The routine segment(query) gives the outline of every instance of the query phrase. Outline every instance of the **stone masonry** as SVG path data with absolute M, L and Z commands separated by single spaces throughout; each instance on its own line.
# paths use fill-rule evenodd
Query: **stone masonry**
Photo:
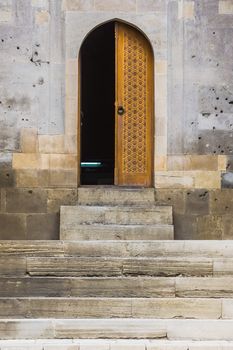
M 0 0 L 0 212 L 0 239 L 57 239 L 59 234 L 59 205 L 75 204 L 77 200 L 78 168 L 78 153 L 77 136 L 79 129 L 77 122 L 78 100 L 78 56 L 80 47 L 87 34 L 96 26 L 107 21 L 117 19 L 134 25 L 145 33 L 153 46 L 155 67 L 155 150 L 154 169 L 155 203 L 173 205 L 175 230 L 175 239 L 232 239 L 233 235 L 233 147 L 233 65 L 232 61 L 233 49 L 232 37 L 233 31 L 233 0 L 36 0 Z

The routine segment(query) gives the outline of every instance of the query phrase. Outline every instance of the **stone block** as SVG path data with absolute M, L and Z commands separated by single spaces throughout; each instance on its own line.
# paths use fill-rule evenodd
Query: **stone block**
M 49 163 L 50 159 L 48 154 L 25 153 L 15 153 L 13 154 L 13 158 L 12 167 L 15 169 L 49 169 Z
M 162 0 L 146 0 L 148 1 L 141 0 L 137 0 L 137 12 L 155 12 L 153 11 L 160 12 L 166 12 L 167 6 L 167 5 L 166 1 Z
M 0 23 L 7 23 L 12 22 L 13 16 L 12 10 L 9 8 L 10 9 L 5 8 L 7 9 L 0 10 Z
M 132 12 L 136 12 L 136 0 L 110 0 L 106 2 L 105 0 L 95 0 L 95 10 L 100 11 L 113 11 Z
M 188 19 L 193 19 L 194 17 L 195 1 L 179 0 L 178 5 L 178 19 L 183 19 L 181 18 Z
M 51 170 L 50 173 L 50 181 L 49 183 L 51 187 L 57 187 L 72 188 L 77 187 L 77 169 L 69 170 L 63 170 L 62 168 L 59 170 Z
M 156 135 L 155 137 L 159 136 L 163 136 L 166 137 L 167 131 L 167 122 L 165 118 L 161 118 L 157 117 L 156 122 L 156 129 L 155 131 Z
M 201 340 L 205 341 L 210 340 L 233 340 L 232 327 L 232 321 L 228 320 L 173 320 L 168 322 L 167 329 L 167 336 L 169 340 L 185 340 L 189 339 L 196 340 Z
M 177 277 L 175 286 L 176 292 L 176 297 L 183 297 L 188 298 L 192 297 L 197 298 L 233 298 L 232 281 L 232 277 L 205 277 L 197 278 L 199 277 L 185 278 L 181 278 Z
M 164 98 L 157 99 L 156 101 L 155 108 L 155 113 L 157 119 L 157 117 L 159 118 L 163 118 L 167 119 L 167 100 L 164 96 Z
M 160 99 L 164 99 L 167 95 L 167 75 L 165 74 L 158 74 L 160 75 L 156 75 L 155 80 L 155 89 L 157 92 L 157 98 Z
M 63 3 L 63 8 L 68 11 L 90 11 L 94 9 L 94 1 L 92 0 L 64 0 Z
M 160 188 L 171 188 L 176 189 L 193 188 L 194 186 L 194 179 L 191 173 L 190 175 L 186 172 L 187 173 L 179 172 L 166 172 L 162 173 L 160 172 L 156 172 L 155 175 L 155 187 Z
M 69 135 L 74 135 L 74 134 L 78 128 L 77 127 L 77 112 L 73 113 L 70 113 L 66 112 L 65 123 L 65 132 L 66 136 Z
M 1 276 L 13 276 L 13 277 L 17 276 L 21 277 L 26 275 L 26 258 L 24 257 L 12 257 L 7 256 L 3 257 L 0 257 L 0 262 Z
M 175 239 L 184 240 L 190 239 L 195 240 L 197 235 L 197 218 L 193 215 L 189 215 L 185 214 L 183 215 L 179 214 L 175 214 L 174 217 L 175 237 Z
M 122 204 L 127 205 L 135 204 L 140 205 L 147 204 L 151 203 L 153 206 L 154 202 L 154 189 L 150 188 L 146 189 L 145 188 L 141 189 L 123 188 L 125 187 L 101 188 L 96 187 L 90 188 L 84 188 L 78 188 L 78 203 L 85 205 L 113 205 L 118 204 L 118 205 Z
M 198 170 L 207 171 L 217 171 L 218 169 L 218 156 L 206 155 L 186 155 L 182 156 L 169 156 L 168 159 L 168 170 L 175 171 L 194 171 Z
M 50 15 L 48 11 L 44 10 L 40 10 L 35 12 L 35 21 L 37 25 L 45 25 L 49 23 L 50 19 Z
M 168 297 L 175 297 L 175 282 L 174 278 L 161 278 L 155 277 L 151 278 L 145 277 L 129 277 L 117 278 L 113 277 L 103 278 L 100 277 L 96 278 L 92 277 L 90 278 L 84 277 L 86 278 L 76 278 L 71 280 L 70 293 L 72 297 L 78 296 L 81 297 L 124 297 L 135 298 Z M 0 291 L 1 294 L 1 288 Z
M 68 115 L 72 115 L 75 116 L 75 121 L 77 125 L 77 121 L 78 103 L 77 97 L 70 97 L 66 96 L 66 102 L 65 100 L 66 106 L 66 120 Z
M 110 345 L 110 350 L 146 350 L 146 346 L 143 344 L 138 344 L 132 343 L 131 345 L 128 341 L 127 343 L 115 344 L 114 343 Z
M 50 256 L 55 257 L 64 255 L 64 249 L 63 242 L 59 241 L 53 242 L 55 241 L 32 241 L 8 240 L 0 243 L 0 256 L 13 256 L 24 257 L 29 256 L 33 257 L 38 256 L 45 256 L 43 257 Z
M 163 259 L 165 258 L 147 259 L 143 258 L 127 260 L 123 261 L 123 275 L 138 275 L 161 276 L 176 276 L 180 275 L 187 276 L 203 276 L 212 275 L 213 271 L 212 264 L 212 259 L 203 258 L 195 259 L 181 258 L 171 258 Z
M 75 277 L 84 276 L 120 276 L 122 273 L 122 260 L 113 258 L 109 259 L 93 258 L 86 257 L 78 258 L 68 257 L 70 258 L 27 258 L 27 267 L 28 273 L 32 276 L 43 276 L 47 275 L 54 276 L 77 276 Z
M 78 80 L 78 59 L 67 59 L 66 61 L 66 66 L 65 64 L 66 71 L 65 69 L 66 76 L 70 76 L 74 75 Z M 85 3 L 87 3 L 86 0 Z
M 227 166 L 226 167 L 227 171 L 228 171 L 232 172 L 233 170 L 233 156 L 229 156 L 228 154 L 227 159 Z
M 60 210 L 60 206 L 63 205 L 75 205 L 77 202 L 77 190 L 75 189 L 67 189 L 61 190 L 52 189 L 48 190 L 48 200 L 47 205 L 48 209 L 48 213 L 58 213 Z
M 209 213 L 209 192 L 206 190 L 188 190 L 185 195 L 185 200 L 186 208 L 185 212 L 190 215 L 196 215 L 194 214 L 204 215 Z
M 26 238 L 26 223 L 24 215 L 14 214 L 8 214 L 4 213 L 6 214 L 0 214 L 0 239 L 3 240 L 15 239 L 16 240 L 25 240 Z
M 96 341 L 91 343 L 90 342 L 90 341 L 87 343 L 81 343 L 80 346 L 80 350 L 110 350 L 110 343 L 108 342 L 102 343 L 104 342 L 98 343 Z
M 233 238 L 233 218 L 232 214 L 228 214 L 230 215 L 225 215 L 222 217 L 223 225 L 223 238 L 224 240 L 228 240 Z
M 77 157 L 76 155 L 58 154 L 51 154 L 50 157 L 50 168 L 53 169 L 76 169 L 77 167 Z
M 200 170 L 213 171 L 217 171 L 218 169 L 218 156 L 208 155 L 194 155 L 190 156 L 185 156 L 184 170 Z
M 69 206 L 61 206 L 61 226 L 66 229 L 70 228 L 74 229 L 75 225 L 84 224 L 89 224 L 93 223 L 98 224 L 107 224 L 136 225 L 140 224 L 153 225 L 159 224 L 170 225 L 172 224 L 172 208 L 168 206 L 150 206 L 146 207 L 132 206 L 93 206 L 82 206 L 80 205 L 75 207 Z
M 22 130 L 21 128 L 20 140 L 21 152 L 24 153 L 37 153 L 38 151 L 38 132 L 36 128 L 23 128 Z
M 210 213 L 214 215 L 230 215 L 233 211 L 233 190 L 231 189 L 222 189 L 224 190 L 220 190 L 210 191 Z
M 56 344 L 44 345 L 43 348 L 43 350 L 80 350 L 80 346 L 77 344 L 78 345 L 67 344 L 61 345 L 58 343 Z
M 174 239 L 174 229 L 172 225 L 107 225 L 100 225 L 102 224 L 94 225 L 82 225 L 76 225 L 74 230 L 70 229 L 66 230 L 62 228 L 60 231 L 60 239 L 63 240 L 84 241 L 91 240 L 97 240 L 101 241 L 106 240 L 139 240 L 143 239 L 144 241 L 149 240 L 167 240 Z
M 31 0 L 31 3 L 32 7 L 43 8 L 48 8 L 48 0 Z
M 157 60 L 155 63 L 155 73 L 158 74 L 167 74 L 167 67 L 168 63 L 167 60 Z
M 25 170 L 17 169 L 19 170 L 15 170 L 16 180 L 16 187 L 21 188 L 27 188 L 27 187 L 31 188 L 44 187 L 48 187 L 49 185 L 49 170 L 43 170 L 29 169 Z
M 210 240 L 219 240 L 223 239 L 223 226 L 222 221 L 226 220 L 224 219 L 221 216 L 203 215 L 197 217 L 197 234 L 196 239 L 199 239 L 204 240 L 202 239 Z
M 77 143 L 77 135 L 68 134 L 70 135 L 66 135 L 64 142 L 65 146 L 65 152 L 69 154 L 77 154 L 78 150 Z
M 229 188 L 233 189 L 233 172 L 226 172 L 228 173 L 223 173 L 221 179 L 221 187 L 224 188 Z
M 222 300 L 222 318 L 225 319 L 233 319 L 233 299 L 226 299 Z
M 33 350 L 44 350 L 43 347 L 43 345 L 37 345 L 36 346 L 35 341 L 29 343 L 24 340 L 19 341 L 19 340 L 17 341 L 10 341 L 10 345 L 8 342 L 8 344 L 3 342 L 1 346 L 1 350 L 31 350 L 31 349 L 33 345 Z
M 233 260 L 232 258 L 228 258 L 226 259 L 218 259 L 213 261 L 213 268 L 214 276 L 232 276 L 233 274 Z
M 38 137 L 39 143 L 39 152 L 44 154 L 48 153 L 49 154 L 56 154 L 56 153 L 60 154 L 64 153 L 64 135 L 39 135 L 39 139 Z
M 76 75 L 66 75 L 66 94 L 67 98 L 77 98 L 78 94 L 78 79 Z
M 62 319 L 85 318 L 126 318 L 131 317 L 131 300 L 126 298 L 58 298 L 60 299 L 54 298 L 43 299 L 39 298 L 37 299 L 30 299 L 30 307 L 26 303 L 25 308 L 31 318 L 58 318 Z M 0 306 L 1 304 L 1 298 L 0 300 Z
M 145 299 L 142 298 L 138 299 L 132 299 L 132 313 L 133 317 L 140 318 L 146 317 L 149 318 L 161 318 L 170 319 L 181 318 L 212 319 L 216 319 L 221 318 L 222 308 L 221 300 L 207 299 L 178 298 L 173 298 L 169 299 L 165 298 L 159 299 Z
M 154 166 L 155 172 L 160 171 L 167 171 L 167 157 L 165 156 L 157 156 L 155 157 Z
M 156 156 L 166 156 L 167 152 L 167 135 L 163 136 L 159 135 L 157 135 L 155 139 L 155 152 L 154 152 Z
M 52 320 L 0 320 L 0 336 L 1 340 L 10 339 L 12 340 L 17 339 L 49 339 L 54 338 L 54 328 Z
M 224 14 L 229 15 L 233 15 L 233 4 L 232 0 L 220 0 L 219 3 L 219 14 L 222 15 Z
M 140 339 L 151 338 L 153 339 L 166 337 L 166 328 L 165 323 L 160 320 L 153 321 L 144 319 L 139 320 L 135 319 L 97 319 L 99 320 L 91 319 L 79 319 L 74 320 L 58 320 L 54 321 L 55 327 L 55 334 L 56 338 L 65 339 L 63 338 L 70 339 L 76 338 L 85 339 L 87 338 L 92 339 L 99 339 L 104 338 L 111 339 Z
M 217 189 L 221 188 L 221 173 L 217 171 L 204 171 L 200 172 L 199 171 L 195 172 L 195 188 L 206 189 Z
M 32 240 L 55 240 L 59 239 L 59 218 L 58 214 L 31 214 L 33 215 L 28 215 L 26 219 L 26 233 L 27 239 Z
M 22 298 L 29 297 L 70 297 L 70 279 L 64 278 L 63 279 L 59 278 L 51 278 L 47 277 L 43 278 L 30 278 L 26 277 L 20 278 L 13 278 L 7 277 L 9 278 L 0 278 L 0 293 L 1 297 L 9 297 L 10 294 L 13 297 L 24 297 Z
M 223 155 L 219 155 L 218 158 L 218 170 L 221 171 L 226 171 L 227 167 L 227 156 Z
M 3 168 L 3 170 L 0 166 L 0 188 L 7 187 L 14 187 L 15 185 L 15 171 L 11 168 Z
M 7 189 L 6 196 L 6 211 L 10 213 L 46 213 L 47 209 L 47 194 L 45 190 L 33 189 Z
M 169 189 L 170 190 L 162 189 L 156 189 L 155 192 L 155 201 L 157 205 L 172 205 L 173 209 L 173 212 L 179 214 L 184 214 L 185 212 L 185 206 L 186 192 L 181 190 L 177 190 Z
M 185 161 L 185 157 L 183 156 L 168 156 L 167 159 L 167 167 L 169 171 L 183 171 L 184 169 Z

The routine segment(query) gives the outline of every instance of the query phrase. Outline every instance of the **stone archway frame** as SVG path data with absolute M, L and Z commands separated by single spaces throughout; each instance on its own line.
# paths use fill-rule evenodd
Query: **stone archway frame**
M 78 98 L 79 95 L 78 86 L 79 77 L 78 66 L 79 51 L 84 40 L 91 31 L 102 24 L 111 21 L 121 21 L 134 27 L 143 33 L 148 39 L 151 44 L 154 56 L 154 80 L 155 84 L 154 95 L 154 104 L 155 108 L 154 112 L 155 120 L 154 119 L 155 130 L 154 171 L 166 171 L 167 153 L 167 64 L 166 25 L 163 18 L 157 14 L 153 13 L 136 14 L 124 13 L 116 17 L 116 13 L 104 12 L 67 12 L 66 15 L 66 95 L 65 121 L 65 133 L 67 137 L 72 143 L 72 147 L 77 149 L 79 133 L 78 118 L 79 103 Z M 80 160 L 78 160 L 77 168 Z

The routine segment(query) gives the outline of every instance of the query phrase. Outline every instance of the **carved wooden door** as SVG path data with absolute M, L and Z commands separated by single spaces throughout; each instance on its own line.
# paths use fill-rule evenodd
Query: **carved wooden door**
M 151 48 L 146 38 L 137 30 L 123 23 L 116 23 L 116 139 L 115 172 L 115 184 L 125 186 L 143 186 L 147 187 L 152 186 L 152 170 L 153 148 L 153 56 Z

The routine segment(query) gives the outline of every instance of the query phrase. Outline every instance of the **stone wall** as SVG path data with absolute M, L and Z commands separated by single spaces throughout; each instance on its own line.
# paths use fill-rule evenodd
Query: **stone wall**
M 59 215 L 59 206 L 63 204 L 74 204 L 76 200 L 78 172 L 77 154 L 78 66 L 78 53 L 85 36 L 97 25 L 115 18 L 131 23 L 141 29 L 151 41 L 155 58 L 155 173 L 156 199 L 158 203 L 173 204 L 176 238 L 195 239 L 228 239 L 233 237 L 232 225 L 233 221 L 233 72 L 233 0 L 62 0 L 0 0 L 0 199 L 0 238 L 37 239 L 58 239 Z

